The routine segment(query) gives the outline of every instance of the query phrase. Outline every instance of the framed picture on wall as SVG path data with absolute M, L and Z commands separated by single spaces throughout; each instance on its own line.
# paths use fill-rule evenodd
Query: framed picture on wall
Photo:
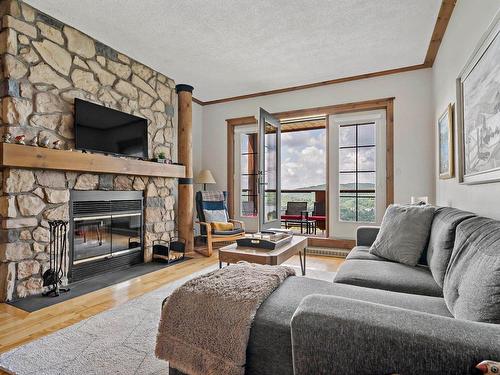
M 439 117 L 438 122 L 439 157 L 439 175 L 440 179 L 448 179 L 454 177 L 454 157 L 453 115 L 453 105 L 449 104 L 443 114 Z
M 494 21 L 476 49 L 457 80 L 457 117 L 458 121 L 460 154 L 459 172 L 460 182 L 468 184 L 488 183 L 500 181 L 500 13 L 498 13 Z

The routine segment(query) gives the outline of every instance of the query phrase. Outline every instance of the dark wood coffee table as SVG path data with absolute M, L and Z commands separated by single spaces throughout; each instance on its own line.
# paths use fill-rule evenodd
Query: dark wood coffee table
M 235 243 L 221 248 L 219 250 L 219 267 L 222 268 L 222 263 L 236 263 L 239 261 L 246 261 L 252 263 L 267 265 L 278 265 L 295 255 L 299 254 L 302 275 L 305 275 L 306 271 L 306 259 L 307 237 L 294 235 L 291 241 L 273 250 L 269 250 L 250 247 L 243 247 L 239 246 Z

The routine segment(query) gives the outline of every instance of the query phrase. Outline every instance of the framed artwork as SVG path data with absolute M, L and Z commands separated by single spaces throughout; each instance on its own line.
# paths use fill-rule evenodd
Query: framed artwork
M 439 155 L 439 175 L 440 179 L 448 179 L 454 177 L 454 151 L 453 142 L 454 138 L 453 133 L 453 105 L 449 104 L 445 112 L 439 117 L 438 122 Z
M 458 121 L 460 154 L 459 172 L 460 182 L 468 184 L 488 183 L 500 181 L 500 11 L 460 75 L 457 79 L 457 117 Z

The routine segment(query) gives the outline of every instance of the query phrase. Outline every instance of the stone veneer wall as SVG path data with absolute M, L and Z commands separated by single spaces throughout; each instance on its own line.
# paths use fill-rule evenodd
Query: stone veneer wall
M 0 0 L 1 27 L 0 38 L 1 72 L 3 78 L 0 91 L 2 131 L 14 135 L 25 134 L 27 143 L 35 136 L 61 140 L 66 150 L 74 146 L 73 117 L 74 97 L 91 101 L 148 119 L 149 145 L 150 157 L 163 150 L 169 158 L 173 145 L 174 134 L 173 127 L 175 84 L 171 79 L 108 47 L 77 30 L 17 0 Z M 61 171 L 5 169 L 2 176 L 2 188 L 0 199 L 1 228 L 0 233 L 0 302 L 42 292 L 41 276 L 48 267 L 48 220 L 68 218 L 69 190 L 143 190 L 145 197 L 145 261 L 151 260 L 152 241 L 156 239 L 168 240 L 174 233 L 174 199 L 175 179 L 165 178 L 132 177 L 121 175 L 100 175 L 89 173 L 78 174 Z

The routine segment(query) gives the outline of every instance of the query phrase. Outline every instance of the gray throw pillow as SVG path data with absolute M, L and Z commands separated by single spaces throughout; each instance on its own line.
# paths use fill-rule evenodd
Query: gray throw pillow
M 388 207 L 383 218 L 380 230 L 375 240 L 370 249 L 371 253 L 383 258 L 411 266 L 416 266 L 427 244 L 434 213 L 436 207 L 430 206 L 421 206 L 399 205 L 393 204 Z
M 500 324 L 500 221 L 482 217 L 473 217 L 462 222 L 457 226 L 454 247 L 444 280 L 443 287 L 444 300 L 448 308 L 455 318 L 463 320 L 469 320 L 489 323 Z
M 224 223 L 228 222 L 228 220 L 227 215 L 225 210 L 208 210 L 204 209 L 203 211 L 205 218 L 206 222 L 210 223 L 213 222 L 224 222 Z
M 436 209 L 431 228 L 431 232 L 427 249 L 427 263 L 432 274 L 437 284 L 442 287 L 446 272 L 451 256 L 454 247 L 456 228 L 462 221 L 475 216 L 473 213 L 463 211 L 449 207 L 441 207 Z

